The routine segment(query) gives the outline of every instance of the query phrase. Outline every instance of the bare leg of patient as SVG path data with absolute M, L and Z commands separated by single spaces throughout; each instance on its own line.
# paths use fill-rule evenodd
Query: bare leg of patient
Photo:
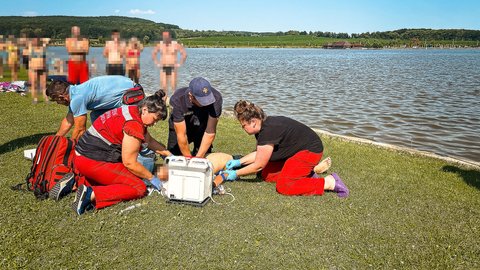
M 320 174 L 326 172 L 331 166 L 331 164 L 332 162 L 330 157 L 328 157 L 323 160 L 317 165 L 314 167 L 314 171 L 316 174 Z

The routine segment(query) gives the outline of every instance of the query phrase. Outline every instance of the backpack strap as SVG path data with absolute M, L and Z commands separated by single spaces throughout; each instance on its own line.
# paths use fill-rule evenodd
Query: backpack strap
M 65 166 L 69 166 L 69 158 L 72 151 L 74 149 L 74 145 L 73 140 L 67 138 L 67 146 L 63 161 L 63 163 Z
M 41 154 L 41 151 L 36 151 L 35 155 L 32 161 L 32 165 L 29 172 L 26 177 L 25 180 L 27 187 L 28 190 L 33 190 L 33 188 L 30 182 L 29 181 L 30 178 L 34 176 L 34 172 L 37 165 L 38 167 L 38 159 Z M 47 140 L 48 136 L 43 136 L 40 141 L 37 147 L 37 149 L 42 145 L 43 145 L 46 140 Z

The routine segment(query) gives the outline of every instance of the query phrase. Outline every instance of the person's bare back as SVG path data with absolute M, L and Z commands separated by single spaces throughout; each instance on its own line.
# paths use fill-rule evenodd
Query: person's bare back
M 71 32 L 72 30 L 72 37 L 66 39 L 65 43 L 67 51 L 69 54 L 69 60 L 74 61 L 85 61 L 89 50 L 89 42 L 87 38 L 84 38 L 80 37 L 80 28 L 77 26 L 73 26 Z
M 121 43 L 118 41 L 112 40 L 106 42 L 106 48 L 107 54 L 106 52 L 107 63 L 110 64 L 122 64 L 123 62 L 123 55 L 122 51 L 123 49 Z

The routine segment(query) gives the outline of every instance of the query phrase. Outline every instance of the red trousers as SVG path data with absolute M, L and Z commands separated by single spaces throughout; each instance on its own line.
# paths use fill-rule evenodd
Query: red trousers
M 268 182 L 276 182 L 276 189 L 280 194 L 287 195 L 322 195 L 324 192 L 324 178 L 311 178 L 313 169 L 320 161 L 323 153 L 315 153 L 305 150 L 304 150 L 297 153 L 285 161 L 273 162 L 269 162 L 262 171 L 261 175 L 264 180 Z
M 132 173 L 121 163 L 113 163 L 97 161 L 81 156 L 75 155 L 74 159 L 75 173 L 80 176 L 78 180 L 77 186 L 84 185 L 91 186 L 95 195 L 95 205 L 96 209 L 99 209 L 125 201 L 142 198 L 146 195 L 146 186 L 143 181 Z
M 86 61 L 73 61 L 69 60 L 68 63 L 68 82 L 72 84 L 80 84 L 88 80 L 89 76 L 88 71 L 88 65 Z

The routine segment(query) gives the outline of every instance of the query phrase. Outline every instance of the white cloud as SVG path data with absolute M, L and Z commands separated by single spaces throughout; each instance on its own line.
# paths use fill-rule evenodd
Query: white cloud
M 156 12 L 150 9 L 148 10 L 132 9 L 130 11 L 131 14 L 139 15 L 137 14 L 155 14 Z
M 120 11 L 121 10 L 118 9 L 114 10 L 114 13 L 118 14 Z
M 33 17 L 38 16 L 38 13 L 34 11 L 26 11 L 21 15 L 24 16 Z

